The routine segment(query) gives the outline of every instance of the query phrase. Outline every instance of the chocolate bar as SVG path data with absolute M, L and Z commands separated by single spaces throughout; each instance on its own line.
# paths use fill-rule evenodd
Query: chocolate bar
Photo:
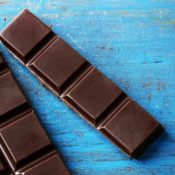
M 89 123 L 103 134 L 115 144 L 119 146 L 124 152 L 133 157 L 137 157 L 161 132 L 162 128 L 161 124 L 157 121 L 147 112 L 140 106 L 123 92 L 123 91 L 94 67 L 84 58 L 63 40 L 52 31 L 49 27 L 44 24 L 35 16 L 27 10 L 24 10 L 1 34 L 1 39 L 4 44 L 17 58 L 21 62 L 30 70 L 52 91 L 66 103 L 83 117 Z
M 4 175 L 13 173 L 11 174 L 40 175 L 69 175 L 69 173 L 55 149 L 54 147 L 36 116 L 30 105 L 28 103 L 26 99 L 6 65 L 1 56 L 0 57 L 0 100 L 0 163 L 0 174 Z

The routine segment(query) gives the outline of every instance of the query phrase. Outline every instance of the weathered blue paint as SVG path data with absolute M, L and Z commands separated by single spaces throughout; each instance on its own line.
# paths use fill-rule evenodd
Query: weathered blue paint
M 165 133 L 137 160 L 130 159 L 125 155 L 115 146 L 79 117 L 49 91 L 44 88 L 35 77 L 13 58 L 9 52 L 1 44 L 0 48 L 3 52 L 14 74 L 18 80 L 31 103 L 55 144 L 57 148 L 64 157 L 66 163 L 72 174 L 79 175 L 138 175 L 142 174 L 147 175 L 170 175 L 175 174 L 175 75 L 175 0 L 124 0 L 71 0 L 27 0 L 23 1 L 17 0 L 0 0 L 0 30 L 4 28 L 22 9 L 27 8 L 33 12 L 49 25 L 53 25 L 53 30 L 69 43 L 107 76 L 120 86 L 121 88 L 131 96 L 164 125 L 165 129 Z

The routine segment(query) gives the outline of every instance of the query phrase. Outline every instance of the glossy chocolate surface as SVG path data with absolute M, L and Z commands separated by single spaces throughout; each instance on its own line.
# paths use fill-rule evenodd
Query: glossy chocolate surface
M 66 43 L 60 38 L 56 37 L 55 36 L 53 43 L 46 49 L 30 64 L 30 68 L 39 76 L 43 78 L 43 81 L 47 81 L 52 88 L 59 94 L 64 90 L 64 86 L 66 86 L 66 84 L 72 76 L 76 75 L 77 71 L 78 71 L 87 64 L 86 60 L 82 57 Z
M 4 147 L 4 152 L 8 152 L 8 158 L 11 162 L 9 163 L 13 164 L 14 170 L 16 167 L 14 166 L 18 166 L 21 162 L 25 160 L 32 155 L 36 154 L 35 153 L 40 151 L 51 144 L 41 125 L 33 112 L 34 111 L 29 111 L 29 113 L 25 113 L 25 115 L 19 118 L 14 121 L 7 124 L 3 127 L 1 127 L 1 137 Z M 13 161 L 9 158 L 13 156 Z
M 21 92 L 21 91 L 15 81 L 10 72 L 9 71 L 0 76 L 0 99 L 4 99 L 0 101 L 0 117 L 1 117 L 6 114 L 6 113 L 16 109 L 17 107 L 21 106 L 21 105 L 26 103 L 26 100 L 24 96 Z
M 89 73 L 85 76 L 73 87 L 71 89 L 64 97 L 65 100 L 70 102 L 70 104 L 72 104 L 74 108 L 78 107 L 80 112 L 84 113 L 85 118 L 93 123 L 94 125 L 97 124 L 98 118 L 102 116 L 106 109 L 116 100 L 124 93 L 117 87 L 108 79 L 96 69 L 92 68 Z
M 42 158 L 35 162 L 34 161 L 32 165 L 29 165 L 18 171 L 19 172 L 24 175 L 69 175 L 69 174 L 60 158 L 56 152 L 52 152 L 48 154 L 42 157 Z
M 69 173 L 55 149 L 43 128 L 36 115 L 28 103 L 26 99 L 13 77 L 8 68 L 0 69 L 0 99 L 4 99 L 0 101 L 0 175 L 13 174 L 19 174 L 19 171 L 24 170 L 23 172 L 20 172 L 20 174 L 30 175 L 44 175 L 48 174 L 53 175 L 58 175 L 62 174 L 68 175 Z M 1 56 L 0 59 L 3 63 L 5 65 Z
M 35 46 L 34 51 L 27 44 L 26 48 L 31 56 L 30 58 L 20 56 L 19 48 L 22 47 L 24 40 L 14 38 L 16 42 L 10 42 L 11 47 L 7 43 L 10 39 L 4 34 L 9 33 L 12 38 L 18 27 L 22 27 L 24 32 L 24 35 L 29 33 L 25 31 L 28 31 L 24 25 L 21 26 L 16 24 L 16 19 L 1 33 L 2 42 L 16 55 L 18 55 L 18 59 L 42 81 L 43 83 L 72 108 L 76 111 L 93 126 L 105 135 L 109 139 L 121 148 L 126 153 L 131 156 L 135 157 L 139 154 L 150 144 L 153 139 L 159 135 L 162 127 L 158 121 L 157 121 L 140 106 L 126 95 L 124 92 L 111 81 L 96 69 L 81 56 L 63 40 L 52 32 L 52 37 L 48 38 L 47 42 L 45 41 L 41 42 L 39 47 L 35 41 L 30 45 Z M 26 20 L 23 15 L 26 10 L 20 14 L 18 18 L 24 19 L 26 24 L 30 20 L 30 24 L 41 21 L 35 16 L 30 14 Z M 31 31 L 39 33 L 41 27 L 33 26 Z M 28 37 L 25 42 L 32 42 Z M 45 24 L 40 23 L 44 29 Z M 10 26 L 16 25 L 15 29 Z M 44 40 L 44 37 L 39 40 Z M 11 48 L 17 48 L 15 50 Z M 25 62 L 22 60 L 28 60 Z
M 15 23 L 11 23 L 7 28 L 2 34 L 2 38 L 6 43 L 10 47 L 14 50 L 16 50 L 17 54 L 21 56 L 23 59 L 24 62 L 26 60 L 24 59 L 28 56 L 29 52 L 48 36 L 51 31 L 46 25 L 44 25 L 31 14 L 28 10 L 24 10 L 20 16 L 15 19 Z
M 144 147 L 144 143 L 146 139 L 152 136 L 153 132 L 160 130 L 160 126 L 158 122 L 151 117 L 147 112 L 136 103 L 130 99 L 126 99 L 124 102 L 122 107 L 114 112 L 105 123 L 105 124 L 100 127 L 100 130 L 106 135 L 111 137 L 111 140 L 117 144 L 129 154 L 132 155 L 137 154 L 139 148 L 142 146 Z

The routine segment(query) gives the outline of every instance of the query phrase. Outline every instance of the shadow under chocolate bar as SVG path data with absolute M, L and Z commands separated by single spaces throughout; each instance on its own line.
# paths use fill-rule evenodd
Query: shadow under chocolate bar
M 0 54 L 0 175 L 14 174 L 29 175 L 69 175 L 68 171 L 64 165 L 60 157 L 51 142 L 38 119 L 37 119 L 36 115 L 26 100 L 26 99 L 3 60 L 2 56 Z
M 6 29 L 1 34 L 1 40 L 13 54 L 17 56 L 17 59 L 36 75 L 43 83 L 66 103 L 83 117 L 88 122 L 107 137 L 109 139 L 121 148 L 124 152 L 133 157 L 137 157 L 153 140 L 153 139 L 159 135 L 162 130 L 161 124 L 157 121 L 140 106 L 129 97 L 117 86 L 94 67 L 62 39 L 53 32 L 49 27 L 44 24 L 35 16 L 27 10 L 24 10 L 12 23 L 8 25 Z

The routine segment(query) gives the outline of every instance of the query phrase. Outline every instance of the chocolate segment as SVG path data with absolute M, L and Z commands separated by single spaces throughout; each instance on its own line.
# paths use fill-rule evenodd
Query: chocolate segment
M 8 68 L 6 66 L 6 71 L 0 70 L 0 99 L 4 99 L 0 101 L 0 162 L 0 174 L 23 174 L 30 175 L 28 174 L 37 175 L 42 175 L 46 174 L 55 175 L 63 174 L 67 175 L 69 174 L 61 159 L 56 151 L 54 147 L 36 116 L 36 115 L 28 103 L 25 97 L 22 92 L 19 88 Z M 24 169 L 24 171 L 19 173 L 19 171 Z M 48 159 L 44 159 L 45 156 Z M 3 61 L 1 56 L 0 59 Z
M 19 48 L 22 47 L 24 40 L 19 38 L 16 41 L 16 43 L 9 42 L 9 38 L 4 33 L 9 33 L 12 38 L 18 27 L 22 27 L 23 35 L 30 34 L 24 25 L 17 25 L 16 20 L 4 30 L 1 35 L 2 41 L 15 55 L 18 55 L 18 59 L 42 81 L 43 83 L 72 108 L 76 111 L 93 126 L 109 138 L 113 142 L 120 147 L 123 151 L 131 156 L 135 157 L 143 151 L 146 147 L 155 137 L 159 135 L 162 127 L 159 122 L 152 118 L 146 111 L 130 98 L 119 88 L 111 81 L 96 69 L 85 59 L 80 55 L 63 40 L 52 32 L 52 36 L 46 40 L 43 39 L 46 37 L 40 38 L 41 43 L 37 45 L 36 42 L 34 42 L 28 37 L 25 42 L 33 42 L 34 49 L 29 47 L 28 46 L 28 51 L 30 54 L 30 60 L 25 55 L 22 57 L 19 53 Z M 36 22 L 45 27 L 38 18 L 26 10 L 20 14 L 18 18 L 23 18 L 26 24 L 29 20 L 31 24 Z M 41 27 L 33 26 L 31 31 L 34 32 L 39 33 Z M 30 20 L 24 18 L 24 13 L 29 13 Z M 11 26 L 16 25 L 16 28 L 12 28 Z M 11 47 L 8 47 L 10 43 Z M 14 36 L 15 40 L 16 36 Z
M 69 175 L 69 174 L 60 158 L 56 152 L 52 152 L 47 155 L 46 155 L 39 160 L 35 162 L 33 162 L 33 164 L 23 168 L 24 169 L 20 169 L 18 172 L 24 175 Z
M 155 120 L 142 108 L 136 103 L 130 99 L 129 98 L 124 101 L 122 106 L 114 111 L 108 118 L 108 120 L 101 126 L 99 128 L 102 133 L 110 137 L 112 141 L 120 146 L 127 154 L 132 155 L 136 155 L 140 153 L 140 151 L 146 148 L 148 143 L 147 142 L 148 140 L 152 141 L 152 138 L 156 137 L 159 132 L 161 128 L 159 123 Z
M 42 78 L 44 82 L 47 82 L 47 86 L 52 88 L 55 92 L 57 94 L 61 94 L 64 90 L 64 89 L 69 82 L 70 79 L 74 78 L 78 72 L 88 64 L 86 60 L 81 56 L 66 43 L 60 38 L 56 37 L 53 39 L 55 39 L 53 43 L 52 43 L 44 50 L 39 55 L 29 66 L 38 76 Z
M 27 113 L 14 121 L 9 123 L 3 127 L 1 129 L 1 139 L 4 146 L 3 148 L 4 150 L 3 151 L 7 153 L 8 158 L 9 162 L 13 167 L 14 170 L 19 165 L 20 167 L 20 162 L 24 161 L 31 156 L 36 154 L 38 152 L 51 145 L 50 141 L 44 131 L 36 117 L 32 110 L 28 112 L 30 113 Z
M 109 109 L 110 106 L 116 102 L 117 104 L 117 102 L 123 93 L 119 88 L 114 85 L 114 84 L 95 68 L 92 68 L 87 74 L 66 93 L 63 98 L 70 105 L 74 108 L 78 110 L 84 117 L 94 125 L 97 125 L 101 118 L 106 117 L 103 115 L 106 115 L 105 111 Z
M 16 109 L 17 111 L 17 107 L 24 105 L 26 102 L 26 100 L 24 96 L 21 92 L 10 72 L 9 71 L 0 76 L 0 99 L 4 99 L 0 102 L 0 118 L 2 118 L 5 114 L 14 112 Z
M 16 52 L 17 55 L 21 57 L 24 62 L 26 61 L 26 59 L 31 51 L 32 50 L 48 36 L 51 32 L 50 28 L 49 28 L 45 25 L 44 25 L 37 19 L 27 10 L 24 10 L 21 15 L 16 18 L 14 23 L 11 23 L 2 34 L 2 39 L 12 50 Z

